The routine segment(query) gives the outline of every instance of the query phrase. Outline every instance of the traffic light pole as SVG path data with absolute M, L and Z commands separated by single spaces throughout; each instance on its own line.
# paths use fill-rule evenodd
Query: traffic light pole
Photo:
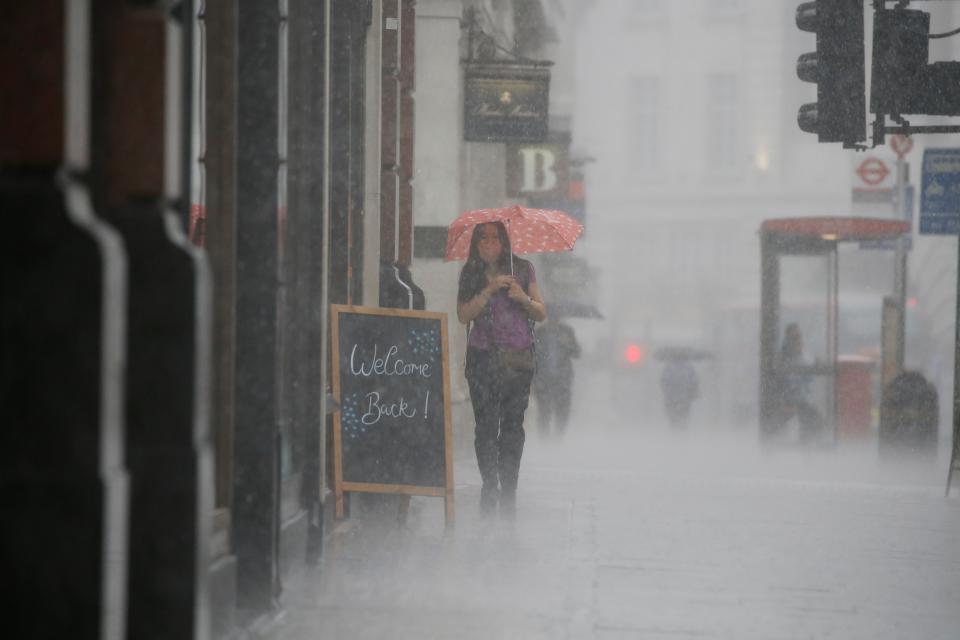
M 960 236 L 958 236 L 958 266 L 957 289 L 957 305 L 955 321 L 955 359 L 953 401 L 953 433 L 951 451 L 951 456 L 947 478 L 945 495 L 949 497 L 952 479 L 955 471 L 960 471 Z
M 898 374 L 904 370 L 905 348 L 905 339 L 907 272 L 907 257 L 905 236 L 901 234 L 896 241 L 895 254 L 894 295 L 896 302 L 896 309 L 897 321 L 896 325 L 897 337 L 895 357 L 895 369 Z M 906 190 L 906 164 L 902 155 L 898 154 L 897 163 L 897 180 L 895 205 L 897 209 L 895 217 L 903 216 L 907 210 L 905 206 Z

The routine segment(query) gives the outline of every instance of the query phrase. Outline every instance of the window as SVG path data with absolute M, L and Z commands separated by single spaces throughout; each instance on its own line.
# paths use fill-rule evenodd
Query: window
M 731 74 L 715 74 L 708 76 L 706 96 L 706 124 L 707 128 L 706 143 L 707 172 L 728 173 L 738 169 L 738 111 L 737 78 Z

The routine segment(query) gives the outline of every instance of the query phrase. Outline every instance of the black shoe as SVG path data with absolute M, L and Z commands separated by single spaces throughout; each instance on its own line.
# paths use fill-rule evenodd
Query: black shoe
M 480 505 L 480 509 L 482 514 L 488 515 L 493 513 L 497 506 L 498 501 L 499 491 L 496 487 L 483 486 L 481 490 Z

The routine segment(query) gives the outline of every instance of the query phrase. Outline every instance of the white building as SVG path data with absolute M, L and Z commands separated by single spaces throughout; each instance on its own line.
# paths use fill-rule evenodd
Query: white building
M 768 217 L 850 215 L 853 169 L 863 156 L 834 144 L 818 144 L 816 136 L 799 131 L 795 115 L 801 103 L 815 101 L 815 86 L 800 81 L 794 72 L 798 55 L 815 49 L 814 35 L 800 31 L 794 22 L 798 0 L 696 0 L 688 3 L 663 0 L 601 0 L 594 3 L 577 36 L 577 97 L 573 127 L 575 147 L 597 160 L 587 168 L 589 231 L 581 249 L 603 269 L 601 306 L 613 320 L 613 335 L 653 342 L 688 340 L 710 343 L 731 333 L 722 326 L 734 321 L 744 368 L 714 371 L 717 376 L 742 378 L 744 393 L 755 393 L 757 324 L 755 309 L 759 292 L 759 222 Z M 952 345 L 957 241 L 942 237 L 918 237 L 909 260 L 910 295 L 930 313 L 941 351 Z M 952 383 L 952 356 L 932 364 L 928 348 L 924 354 L 907 354 L 907 364 L 937 379 L 942 399 Z M 948 31 L 960 21 L 958 7 L 930 2 L 921 8 L 933 12 L 932 31 Z M 957 146 L 957 136 L 918 136 L 913 154 L 914 184 L 918 184 L 922 146 Z M 960 48 L 948 40 L 933 41 L 931 60 L 958 59 Z M 894 271 L 891 254 L 866 258 L 875 269 Z M 869 9 L 866 27 L 869 34 L 873 24 Z M 887 291 L 875 291 L 878 301 Z

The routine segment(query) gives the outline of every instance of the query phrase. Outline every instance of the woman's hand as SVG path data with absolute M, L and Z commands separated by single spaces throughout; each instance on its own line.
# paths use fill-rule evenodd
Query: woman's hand
M 492 279 L 482 290 L 469 301 L 462 303 L 458 303 L 457 310 L 459 320 L 465 324 L 473 320 L 483 312 L 491 297 L 502 289 L 507 289 L 513 285 L 515 279 L 509 275 L 498 275 Z
M 546 310 L 536 282 L 530 282 L 530 293 L 525 292 L 516 280 L 513 278 L 507 293 L 509 298 L 519 304 L 526 312 L 530 318 L 536 321 L 542 321 L 546 319 Z
M 503 289 L 511 289 L 515 287 L 519 288 L 514 277 L 509 275 L 498 275 L 489 283 L 485 290 L 487 297 L 491 296 Z
M 515 278 L 507 276 L 510 280 L 508 287 L 507 295 L 510 299 L 522 304 L 527 303 L 530 297 L 517 282 Z

